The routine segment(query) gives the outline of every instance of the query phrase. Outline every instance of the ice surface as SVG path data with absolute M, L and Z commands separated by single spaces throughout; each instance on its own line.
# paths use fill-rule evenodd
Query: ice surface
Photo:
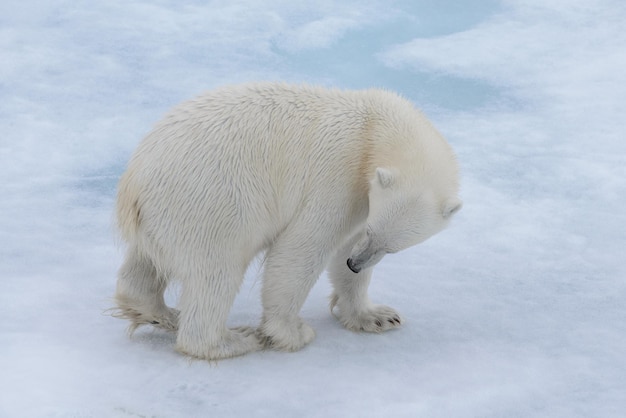
M 0 376 L 0 417 L 141 417 L 230 416 L 291 417 L 622 417 L 626 410 L 626 147 L 626 54 L 626 4 L 620 0 L 419 1 L 267 2 L 81 1 L 6 0 L 0 4 Z M 135 145 L 169 107 L 201 91 L 226 83 L 263 79 L 297 81 L 349 88 L 380 87 L 396 90 L 421 106 L 454 146 L 463 170 L 462 194 L 466 205 L 448 230 L 420 246 L 386 258 L 376 270 L 370 296 L 399 310 L 407 321 L 402 329 L 382 335 L 361 335 L 345 331 L 328 312 L 329 285 L 323 276 L 301 313 L 319 334 L 314 342 L 298 353 L 262 352 L 214 364 L 186 359 L 173 351 L 173 336 L 144 328 L 128 340 L 125 323 L 102 314 L 110 306 L 121 254 L 111 225 L 115 183 Z M 259 316 L 259 266 L 252 267 L 231 315 L 232 324 L 255 324 Z M 175 304 L 176 290 L 167 297 Z

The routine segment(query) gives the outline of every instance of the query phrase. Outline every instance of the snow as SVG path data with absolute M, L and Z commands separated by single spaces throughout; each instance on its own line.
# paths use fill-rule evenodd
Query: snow
M 622 417 L 626 408 L 626 213 L 623 209 L 626 195 L 626 31 L 626 3 L 616 0 L 397 1 L 290 2 L 282 0 L 230 2 L 7 0 L 0 4 L 0 189 L 0 417 L 176 417 L 197 416 L 322 417 Z M 173 351 L 174 336 L 145 328 L 129 340 L 124 322 L 107 316 L 122 255 L 111 224 L 116 181 L 136 144 L 168 108 L 206 89 L 228 83 L 261 79 L 297 81 L 347 88 L 385 87 L 399 92 L 423 108 L 456 149 L 463 171 L 462 192 L 465 205 L 448 230 L 419 246 L 384 259 L 376 269 L 370 296 L 401 311 L 406 323 L 400 330 L 380 335 L 361 335 L 344 330 L 328 311 L 329 284 L 323 276 L 310 295 L 301 315 L 318 331 L 315 341 L 298 353 L 262 352 L 215 363 L 189 360 Z M 255 324 L 260 316 L 260 267 L 251 268 L 229 319 L 234 324 Z M 177 289 L 168 293 L 168 301 L 175 304 Z

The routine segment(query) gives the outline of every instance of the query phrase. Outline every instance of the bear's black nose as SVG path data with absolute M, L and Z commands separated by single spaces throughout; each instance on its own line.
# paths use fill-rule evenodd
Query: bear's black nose
M 361 269 L 360 268 L 355 266 L 351 258 L 347 259 L 347 265 L 351 271 L 355 273 L 359 273 Z

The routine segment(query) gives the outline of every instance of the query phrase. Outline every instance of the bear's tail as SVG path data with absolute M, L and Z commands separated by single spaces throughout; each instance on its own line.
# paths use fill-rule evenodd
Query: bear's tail
M 116 209 L 117 227 L 122 239 L 128 243 L 136 242 L 141 218 L 141 212 L 139 202 L 139 195 L 137 187 L 128 171 L 121 176 L 118 187 Z

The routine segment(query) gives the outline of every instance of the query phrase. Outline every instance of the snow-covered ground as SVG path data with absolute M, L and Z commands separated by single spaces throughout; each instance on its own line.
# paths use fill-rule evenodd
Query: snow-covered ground
M 389 1 L 175 1 L 3 0 L 0 7 L 0 417 L 194 417 L 623 417 L 626 411 L 626 237 L 626 3 L 621 0 Z M 309 297 L 301 315 L 317 329 L 317 340 L 298 353 L 261 352 L 217 363 L 191 361 L 173 351 L 174 336 L 142 328 L 131 340 L 125 334 L 126 323 L 103 314 L 109 306 L 122 253 L 115 243 L 111 217 L 116 181 L 136 144 L 169 107 L 204 90 L 226 83 L 260 79 L 299 81 L 345 88 L 383 87 L 398 91 L 422 107 L 456 149 L 463 170 L 462 193 L 466 205 L 448 230 L 420 246 L 386 258 L 377 269 L 371 291 L 373 300 L 396 307 L 407 321 L 400 330 L 380 335 L 361 335 L 344 330 L 328 312 L 329 285 L 323 276 Z M 260 315 L 259 267 L 252 267 L 231 315 L 232 324 L 254 324 Z M 174 304 L 176 290 L 167 295 Z

